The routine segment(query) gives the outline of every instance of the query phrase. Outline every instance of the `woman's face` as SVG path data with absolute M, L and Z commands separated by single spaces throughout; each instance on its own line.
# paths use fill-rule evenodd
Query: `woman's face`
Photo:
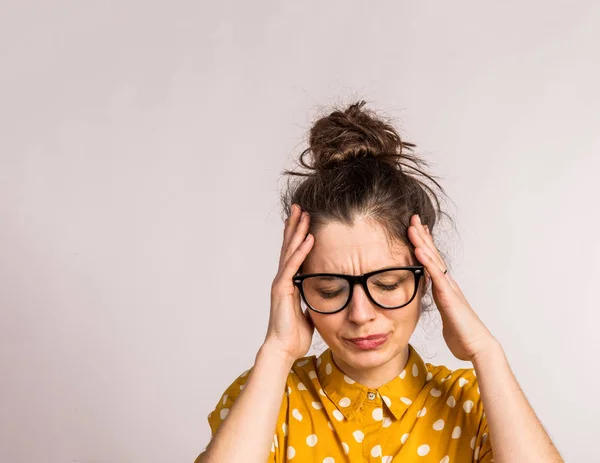
M 310 310 L 310 315 L 318 332 L 331 349 L 336 361 L 354 370 L 369 371 L 390 363 L 400 354 L 404 353 L 421 314 L 421 291 L 418 291 L 414 299 L 406 306 L 393 310 L 382 309 L 370 301 L 361 285 L 355 285 L 351 301 L 343 311 L 332 314 L 320 314 Z M 358 275 L 382 268 L 418 264 L 411 256 L 407 247 L 403 244 L 398 244 L 390 249 L 383 228 L 365 219 L 357 219 L 352 227 L 335 222 L 327 224 L 315 235 L 315 242 L 302 267 L 302 273 L 335 273 Z M 349 340 L 367 337 L 373 335 L 381 335 L 386 336 L 384 343 Z M 423 278 L 419 285 L 424 285 Z

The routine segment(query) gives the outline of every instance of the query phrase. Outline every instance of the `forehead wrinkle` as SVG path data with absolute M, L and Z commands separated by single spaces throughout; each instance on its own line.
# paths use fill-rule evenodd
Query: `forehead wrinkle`
M 392 248 L 384 229 L 365 220 L 358 220 L 351 226 L 337 222 L 331 222 L 325 225 L 315 236 L 315 242 L 307 258 L 307 264 L 305 270 L 311 273 L 337 273 L 349 275 L 357 275 L 387 267 L 407 265 L 411 262 L 408 249 L 404 243 L 393 243 Z
M 311 273 L 334 273 L 350 275 L 359 275 L 372 271 L 388 267 L 410 265 L 410 259 L 407 253 L 407 248 L 396 247 L 392 253 L 387 244 L 375 240 L 373 246 L 362 246 L 356 243 L 352 243 L 347 245 L 337 245 L 334 247 L 321 246 L 317 253 L 313 256 L 318 259 L 313 259 Z M 377 249 L 377 255 L 371 251 Z

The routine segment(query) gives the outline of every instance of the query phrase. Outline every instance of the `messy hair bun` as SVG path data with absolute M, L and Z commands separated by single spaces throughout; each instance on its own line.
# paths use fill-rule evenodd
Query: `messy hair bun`
M 415 145 L 402 140 L 396 129 L 390 124 L 380 119 L 373 111 L 363 108 L 366 102 L 362 100 L 351 105 L 344 111 L 336 110 L 329 115 L 318 120 L 309 131 L 309 148 L 302 153 L 300 161 L 305 167 L 317 170 L 326 170 L 343 164 L 353 160 L 369 157 L 376 157 L 385 162 L 399 166 L 399 162 L 405 149 L 413 149 Z M 312 154 L 313 160 L 312 166 L 305 163 L 304 156 L 308 153 Z

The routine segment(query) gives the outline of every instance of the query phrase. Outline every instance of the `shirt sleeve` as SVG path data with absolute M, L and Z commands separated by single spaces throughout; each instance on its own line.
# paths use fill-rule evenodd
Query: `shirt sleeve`
M 208 415 L 208 421 L 211 431 L 211 437 L 207 447 L 214 438 L 220 426 L 226 418 L 231 408 L 245 385 L 251 369 L 243 373 L 230 384 L 221 396 L 214 408 Z M 280 461 L 277 457 L 279 444 L 277 433 L 275 433 L 273 439 L 269 456 L 266 463 L 276 463 Z M 206 447 L 199 455 L 194 463 L 199 463 L 206 452 Z

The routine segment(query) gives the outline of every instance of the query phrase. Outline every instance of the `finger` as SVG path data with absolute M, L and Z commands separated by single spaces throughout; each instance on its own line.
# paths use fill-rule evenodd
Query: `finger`
M 293 231 L 300 217 L 301 209 L 298 205 L 292 204 L 290 211 L 290 215 L 288 217 L 285 222 L 284 235 L 284 243 L 289 242 L 289 239 L 293 233 Z
M 446 268 L 444 263 L 439 256 L 439 255 L 432 250 L 430 245 L 424 238 L 415 225 L 411 225 L 408 230 L 409 236 L 415 247 L 419 247 L 424 248 L 428 251 L 432 261 L 436 266 L 439 270 L 440 268 L 442 272 Z M 428 268 L 429 272 L 431 273 L 431 269 Z
M 296 231 L 301 218 L 301 209 L 297 204 L 292 204 L 291 209 L 290 216 L 285 220 L 284 233 L 284 237 L 282 243 L 280 254 L 279 265 L 280 269 L 284 264 L 288 257 L 286 254 L 295 231 Z
M 433 240 L 432 236 L 429 232 L 427 225 L 423 225 L 420 220 L 420 218 L 416 213 L 412 222 L 416 228 L 422 238 L 427 244 L 439 261 L 442 266 L 442 270 L 446 269 L 444 261 L 441 256 Z
M 309 229 L 309 225 L 310 219 L 308 213 L 303 212 L 300 217 L 296 227 L 291 236 L 286 248 L 283 253 L 283 258 L 282 262 L 283 266 L 285 266 L 290 257 L 303 242 L 307 235 Z
M 417 257 L 423 264 L 426 268 L 434 285 L 435 285 L 442 290 L 452 289 L 449 274 L 443 272 L 436 260 L 431 256 L 431 252 L 429 248 L 425 246 L 420 246 L 414 249 Z
M 288 282 L 292 282 L 292 278 L 296 275 L 301 265 L 310 251 L 314 242 L 314 238 L 312 234 L 308 234 L 302 243 L 299 245 L 286 262 L 280 274 L 281 281 Z
M 285 219 L 284 224 L 282 246 L 281 244 L 280 263 L 285 250 L 286 249 L 296 223 L 298 221 L 297 206 L 293 203 L 290 210 L 290 215 Z

